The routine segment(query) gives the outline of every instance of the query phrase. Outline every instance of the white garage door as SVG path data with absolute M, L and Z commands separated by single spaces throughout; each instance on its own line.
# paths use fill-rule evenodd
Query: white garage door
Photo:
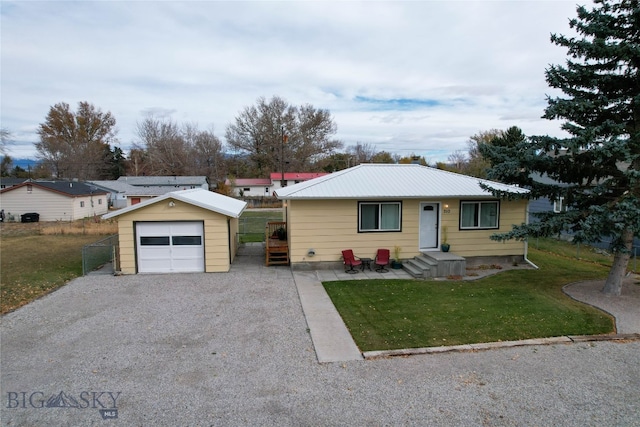
M 138 273 L 204 272 L 203 222 L 145 222 L 136 224 Z

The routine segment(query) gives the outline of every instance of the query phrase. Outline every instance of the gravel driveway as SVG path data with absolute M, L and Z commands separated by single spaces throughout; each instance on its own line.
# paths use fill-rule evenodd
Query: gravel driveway
M 510 426 L 640 426 L 640 342 L 603 342 L 524 347 L 477 352 L 441 354 L 322 364 L 318 364 L 291 273 L 286 267 L 262 267 L 262 260 L 240 256 L 229 274 L 198 274 L 83 277 L 39 300 L 2 318 L 1 345 L 2 426 L 124 425 L 139 426 L 230 426 L 239 425 L 298 426 L 367 425 Z

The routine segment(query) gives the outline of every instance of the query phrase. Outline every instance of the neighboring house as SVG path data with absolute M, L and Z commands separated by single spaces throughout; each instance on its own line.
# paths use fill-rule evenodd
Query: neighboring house
M 121 176 L 117 180 L 138 187 L 174 187 L 173 191 L 198 188 L 209 190 L 209 184 L 207 176 Z
M 134 186 L 118 180 L 111 180 L 109 181 L 89 181 L 94 185 L 109 192 L 110 196 L 109 202 L 109 206 L 118 209 L 137 204 L 142 202 L 165 194 L 177 190 L 172 186 Z
M 0 178 L 0 189 L 3 189 L 11 187 L 22 183 L 28 180 L 29 179 L 23 178 L 19 178 L 4 177 Z
M 559 213 L 566 210 L 567 208 L 564 202 L 564 198 L 560 196 L 557 200 L 552 200 L 546 197 L 539 197 L 541 198 L 531 200 L 529 205 L 530 219 L 531 222 L 537 222 L 539 220 L 536 214 L 539 213 L 550 212 Z M 565 187 L 569 184 L 561 184 L 545 175 L 535 174 L 531 176 L 536 182 L 544 184 L 559 185 Z M 591 245 L 603 249 L 610 249 L 612 241 L 611 237 L 606 236 L 602 236 L 599 242 L 591 242 Z M 632 255 L 636 256 L 640 255 L 640 237 L 634 237 L 632 251 Z M 562 234 L 565 236 L 571 236 L 571 232 L 567 231 Z
M 105 214 L 108 210 L 108 192 L 86 183 L 69 181 L 29 181 L 0 190 L 0 206 L 4 211 L 8 220 L 20 221 L 21 215 L 27 213 L 39 213 L 39 221 L 70 221 Z
M 274 191 L 282 187 L 283 177 L 282 172 L 272 172 L 269 178 L 246 178 L 226 179 L 225 185 L 231 186 L 235 196 L 244 197 L 271 197 Z M 284 180 L 285 186 L 293 185 L 328 174 L 324 172 L 284 172 Z
M 272 194 L 271 181 L 270 179 L 256 178 L 246 178 L 248 179 L 239 178 L 232 180 L 227 179 L 225 182 L 226 185 L 231 187 L 235 196 L 244 197 L 270 197 Z
M 228 272 L 237 252 L 238 238 L 238 219 L 246 207 L 246 203 L 223 195 L 199 188 L 194 189 L 171 192 L 135 205 L 118 210 L 103 216 L 104 219 L 117 218 L 119 235 L 119 246 L 118 263 L 122 274 L 150 273 L 199 272 Z
M 284 186 L 293 185 L 323 176 L 328 175 L 328 173 L 324 172 L 284 172 Z M 270 179 L 272 183 L 272 192 L 282 187 L 281 183 L 282 183 L 283 176 L 282 172 L 272 172 L 270 175 Z
M 526 243 L 516 241 L 498 242 L 490 240 L 490 234 L 511 231 L 512 225 L 527 223 L 527 200 L 512 201 L 500 200 L 481 188 L 479 181 L 499 190 L 517 193 L 528 193 L 526 189 L 418 165 L 382 164 L 364 164 L 284 188 L 276 190 L 276 196 L 284 201 L 284 214 L 286 222 L 290 261 L 293 266 L 316 265 L 341 261 L 341 250 L 352 249 L 357 256 L 373 258 L 378 248 L 390 249 L 393 255 L 396 245 L 401 249 L 401 259 L 409 259 L 424 253 L 439 253 L 441 244 L 446 240 L 451 246 L 452 253 L 460 257 L 505 257 L 526 259 L 527 249 Z
M 209 185 L 207 177 L 202 176 L 122 176 L 115 180 L 103 180 L 91 181 L 91 183 L 110 193 L 110 206 L 117 209 L 137 204 L 173 191 L 198 188 L 209 190 Z

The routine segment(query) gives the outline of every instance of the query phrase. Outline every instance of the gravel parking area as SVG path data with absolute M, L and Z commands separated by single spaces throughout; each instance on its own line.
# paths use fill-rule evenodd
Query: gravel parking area
M 241 256 L 228 274 L 206 274 L 111 276 L 86 276 L 2 318 L 1 341 L 1 425 L 9 426 L 97 425 L 222 426 L 338 426 L 357 425 L 524 426 L 560 425 L 569 426 L 640 426 L 640 363 L 640 342 L 599 342 L 538 346 L 318 364 L 291 272 L 287 267 L 263 267 L 261 257 Z

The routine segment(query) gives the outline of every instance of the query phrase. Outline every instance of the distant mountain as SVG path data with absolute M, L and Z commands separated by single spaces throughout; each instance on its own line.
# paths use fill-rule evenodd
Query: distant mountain
M 33 167 L 38 164 L 37 160 L 33 159 L 19 158 L 21 159 L 12 158 L 12 161 L 13 167 L 19 166 L 24 169 L 27 170 L 30 165 L 33 169 Z M 1 156 L 0 159 L 2 158 Z

